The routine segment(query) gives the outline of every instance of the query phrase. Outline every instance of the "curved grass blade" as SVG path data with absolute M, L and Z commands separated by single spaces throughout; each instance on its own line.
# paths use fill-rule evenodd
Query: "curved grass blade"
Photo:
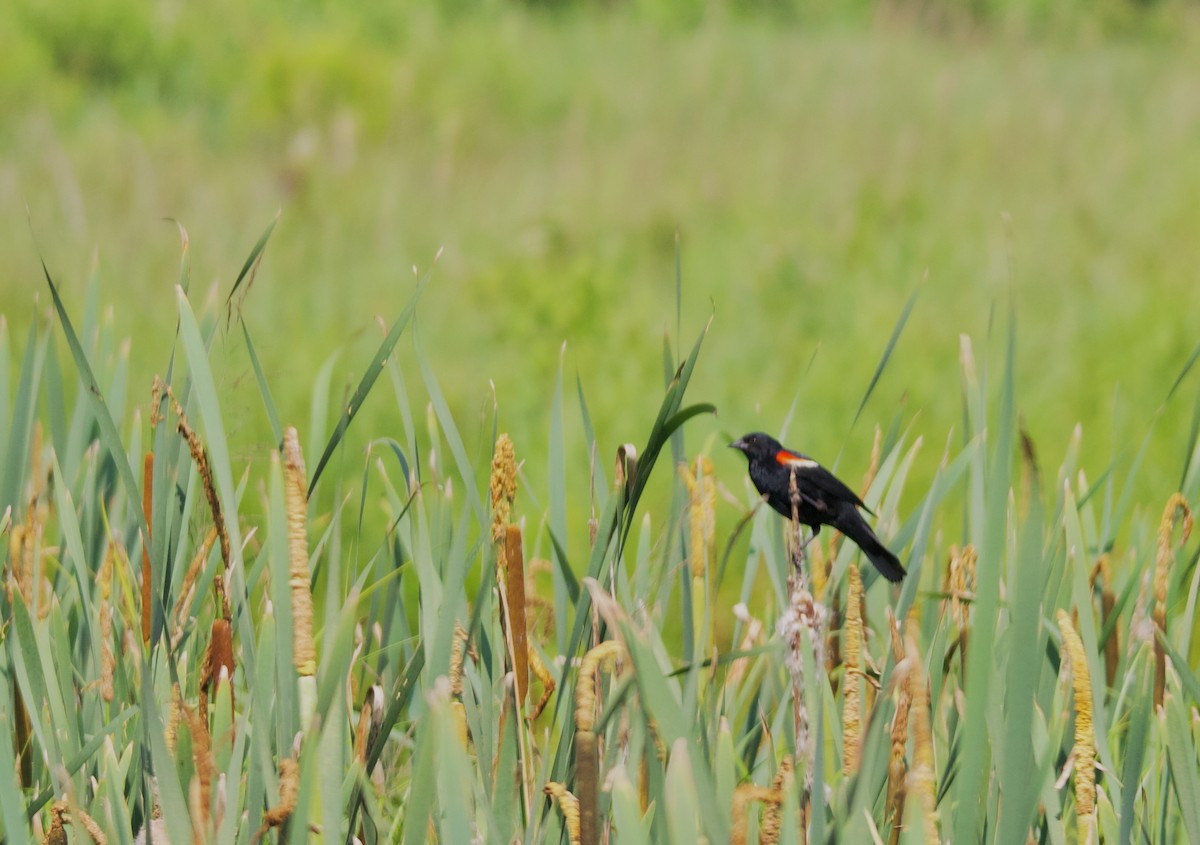
M 38 340 L 36 326 L 31 326 L 23 357 L 18 385 L 18 391 L 13 404 L 7 456 L 0 484 L 0 514 L 10 507 L 18 510 L 25 471 L 29 461 L 30 440 L 36 411 L 38 386 L 47 343 Z
M 106 738 L 112 734 L 139 710 L 138 705 L 131 705 L 112 719 L 83 745 L 78 752 L 69 758 L 63 768 L 68 776 L 74 776 L 102 747 Z M 54 787 L 47 787 L 30 802 L 27 808 L 27 817 L 31 820 L 56 795 Z M 0 750 L 4 746 L 0 742 Z
M 918 287 L 910 296 L 902 312 L 893 329 L 891 336 L 852 421 L 851 429 L 858 420 L 881 377 L 884 370 L 887 365 L 914 306 L 920 289 Z
M 1169 390 L 1164 401 L 1169 401 L 1186 378 L 1192 368 L 1200 358 L 1200 344 L 1197 344 Z
M 589 458 L 593 464 L 592 469 L 593 478 L 592 491 L 593 496 L 599 495 L 603 496 L 607 492 L 608 486 L 607 476 L 600 461 L 596 457 L 596 453 L 589 450 L 598 449 L 598 443 L 585 396 L 581 379 L 577 374 L 576 383 L 582 423 L 584 431 L 585 443 L 589 451 Z
M 699 354 L 703 341 L 712 322 L 711 317 L 695 342 L 689 356 L 678 368 L 669 386 L 644 449 L 639 457 L 637 470 L 624 511 L 624 519 L 618 551 L 623 548 L 630 532 L 638 503 L 648 481 L 649 475 L 664 445 L 669 441 L 671 433 L 691 415 L 676 420 L 685 391 Z M 667 424 L 673 422 L 676 428 L 669 428 Z M 712 405 L 707 408 L 713 410 Z
M 160 716 L 150 672 L 145 672 L 142 678 L 142 700 L 147 703 L 143 710 L 144 728 L 149 747 L 153 772 L 157 785 L 157 798 L 161 805 L 163 818 L 167 821 L 169 839 L 174 842 L 191 842 L 191 833 L 186 799 L 175 764 L 174 758 L 167 748 L 163 723 Z
M 14 727 L 10 720 L 9 710 L 0 708 L 0 816 L 4 820 L 0 832 L 10 845 L 30 845 L 29 831 L 19 820 L 26 816 L 32 817 L 33 810 L 26 809 L 22 798 L 22 791 L 17 782 L 16 775 L 17 767 L 11 739 L 14 735 Z M 11 701 L 9 688 L 3 676 L 0 676 L 0 693 L 6 702 Z
M 265 376 L 244 320 L 241 320 L 241 324 L 247 350 L 267 415 L 276 449 L 281 447 L 283 436 L 281 423 Z
M 551 407 L 551 413 L 548 454 L 549 516 L 549 532 L 553 540 L 554 559 L 557 565 L 554 571 L 553 592 L 556 646 L 561 650 L 567 645 L 567 603 L 576 603 L 578 596 L 578 584 L 573 591 L 568 588 L 569 564 L 564 544 L 567 536 L 567 507 L 564 432 L 563 391 L 563 372 L 566 347 L 565 343 L 561 346 Z
M 256 243 L 246 260 L 226 300 L 227 321 L 232 319 L 234 298 L 242 284 L 249 277 L 247 284 L 247 291 L 252 283 L 267 242 L 280 218 L 281 211 L 277 211 L 276 215 Z
M 465 486 L 465 494 L 472 506 L 481 526 L 487 524 L 487 517 L 477 484 L 473 465 L 467 454 L 465 446 L 437 380 L 431 365 L 416 340 L 416 333 L 414 328 L 414 347 L 419 369 L 433 408 Z
M 1142 775 L 1151 715 L 1152 661 L 1143 650 L 1141 658 L 1135 662 L 1141 667 L 1138 674 L 1140 682 L 1133 686 L 1136 698 L 1129 712 L 1125 752 L 1122 768 L 1122 781 L 1124 785 L 1121 795 L 1120 814 L 1120 843 L 1130 843 L 1135 819 L 1135 804 L 1139 790 L 1137 785 Z
M 128 499 L 129 508 L 143 537 L 150 536 L 141 504 L 142 494 L 123 446 L 113 418 L 108 409 L 102 392 L 70 320 L 62 300 L 43 259 L 41 265 L 65 336 L 85 388 L 86 395 L 98 425 L 101 445 L 108 452 L 117 470 Z
M 1197 774 L 1197 755 L 1189 727 L 1189 719 L 1182 701 L 1167 699 L 1166 704 L 1166 735 L 1171 740 L 1166 743 L 1172 781 L 1180 813 L 1190 842 L 1200 842 L 1200 778 Z
M 966 700 L 962 762 L 956 785 L 957 807 L 954 822 L 954 841 L 978 841 L 980 834 L 980 812 L 986 805 L 987 785 L 993 765 L 988 722 L 993 677 L 992 664 L 999 617 L 1001 566 L 1005 553 L 1007 507 L 1015 442 L 1016 417 L 1015 398 L 1015 316 L 1010 311 L 1000 403 L 996 419 L 994 449 L 988 461 L 984 481 L 986 496 L 976 579 L 975 623 L 966 670 Z
M 345 410 L 339 417 L 339 421 L 324 450 L 310 481 L 307 493 L 311 497 L 316 484 L 334 451 L 342 440 L 350 424 L 358 412 L 390 356 L 404 329 L 411 319 L 422 292 L 430 276 L 430 271 L 427 271 L 418 284 L 408 303 L 393 324 L 366 370 Z

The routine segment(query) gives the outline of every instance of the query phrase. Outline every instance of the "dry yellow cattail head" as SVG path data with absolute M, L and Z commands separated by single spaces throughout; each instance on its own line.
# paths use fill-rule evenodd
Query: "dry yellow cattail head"
M 283 451 L 284 490 L 288 530 L 289 578 L 293 623 L 293 661 L 299 676 L 314 676 L 316 672 L 316 652 L 312 634 L 313 614 L 310 584 L 311 576 L 308 563 L 307 514 L 307 482 L 305 466 L 296 429 L 289 426 L 284 430 Z
M 141 616 L 143 645 L 149 645 L 152 623 L 152 570 L 149 552 L 151 538 L 148 532 L 142 540 Z M 143 472 L 143 513 L 147 527 L 151 524 L 153 509 L 153 478 L 154 456 L 152 451 L 148 451 L 144 457 Z
M 699 456 L 692 465 L 680 466 L 680 473 L 685 483 L 689 498 L 689 565 L 693 578 L 700 578 L 705 574 L 707 559 L 714 539 L 715 521 L 716 484 L 711 460 L 706 456 Z
M 794 775 L 794 761 L 790 755 L 785 755 L 781 761 L 772 783 L 771 789 L 779 799 L 774 801 L 768 801 L 764 814 L 760 837 L 761 845 L 776 845 L 781 838 L 783 817 L 782 812 L 783 797 L 788 791 Z
M 266 811 L 262 825 L 255 834 L 251 841 L 253 845 L 271 828 L 277 828 L 283 825 L 291 816 L 294 811 L 298 798 L 300 784 L 299 780 L 300 776 L 298 761 L 293 758 L 285 758 L 279 762 L 280 786 L 280 803 Z
M 848 777 L 858 769 L 862 715 L 861 682 L 863 671 L 863 624 L 861 612 L 863 588 L 857 565 L 851 562 L 848 568 L 848 586 L 847 607 L 844 626 L 844 663 L 843 750 L 843 773 Z
M 466 629 L 460 624 L 456 622 L 453 635 L 449 669 L 448 675 L 450 683 L 450 691 L 453 696 L 461 697 L 463 690 L 462 674 L 466 640 L 468 636 Z
M 168 749 L 173 755 L 176 749 L 178 734 L 178 728 L 183 712 L 183 705 L 180 685 L 176 682 L 172 687 L 172 694 L 165 729 L 165 741 Z
M 116 665 L 112 642 L 112 617 L 111 594 L 113 566 L 116 555 L 116 542 L 110 539 L 104 559 L 97 577 L 100 596 L 99 619 L 101 646 L 101 675 L 99 681 L 100 694 L 106 702 L 112 702 L 114 697 L 114 688 L 113 677 Z
M 594 725 L 596 704 L 595 675 L 598 669 L 612 666 L 616 660 L 625 654 L 624 646 L 617 640 L 608 640 L 597 645 L 586 654 L 581 663 L 576 691 L 576 728 L 581 731 L 590 731 Z
M 873 443 L 870 455 L 869 466 L 861 489 L 864 499 L 867 494 L 876 477 L 881 462 L 882 442 L 882 432 L 881 427 L 877 424 L 874 431 Z
M 910 618 L 906 640 L 906 659 L 909 663 L 910 717 L 915 746 L 913 766 L 908 776 L 907 792 L 919 798 L 923 809 L 925 838 L 927 842 L 940 842 L 937 825 L 935 777 L 932 735 L 930 721 L 930 705 L 927 683 L 917 643 L 917 625 Z
M 770 807 L 780 805 L 782 798 L 779 790 L 748 783 L 739 785 L 734 792 L 732 807 L 732 820 L 731 845 L 746 845 L 748 832 L 748 807 L 753 802 L 761 802 Z M 761 841 L 768 841 L 767 821 L 764 821 Z
M 898 622 L 889 607 L 888 614 L 892 653 L 896 661 L 895 677 L 897 689 L 897 705 L 891 729 L 891 751 L 888 769 L 887 807 L 894 829 L 898 829 L 902 824 L 904 807 L 906 766 L 905 755 L 909 731 L 909 716 L 911 704 L 911 675 L 906 658 L 905 645 L 902 639 Z
M 1179 545 L 1185 543 L 1189 536 L 1193 525 L 1192 514 L 1185 497 L 1177 492 L 1169 499 L 1160 522 L 1154 581 L 1155 604 L 1153 618 L 1161 637 L 1166 635 L 1166 605 L 1170 567 L 1173 557 L 1171 537 L 1177 521 L 1182 518 L 1182 529 Z M 1155 667 L 1154 704 L 1156 708 L 1162 707 L 1165 688 L 1165 656 L 1161 643 L 1156 639 L 1154 644 L 1155 654 Z
M 1076 811 L 1081 845 L 1091 842 L 1095 824 L 1095 740 L 1092 713 L 1093 706 L 1090 673 L 1086 653 L 1081 640 L 1075 630 L 1068 613 L 1060 607 L 1056 616 L 1071 669 L 1075 709 L 1074 749 L 1073 747 Z
M 501 433 L 496 441 L 492 461 L 492 467 L 489 487 L 490 491 L 493 517 L 492 526 L 493 541 L 498 543 L 503 542 L 505 529 L 511 518 L 511 507 L 517 491 L 517 465 L 514 446 L 511 439 L 507 433 Z
M 579 845 L 581 841 L 579 808 L 577 799 L 562 783 L 550 782 L 544 786 L 544 792 L 557 802 L 563 815 L 571 845 Z

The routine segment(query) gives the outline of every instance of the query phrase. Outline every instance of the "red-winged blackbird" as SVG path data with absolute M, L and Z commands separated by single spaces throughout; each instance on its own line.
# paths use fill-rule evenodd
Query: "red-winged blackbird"
M 859 513 L 859 507 L 872 513 L 851 489 L 816 461 L 802 454 L 785 448 L 777 441 L 764 433 L 750 433 L 729 445 L 743 452 L 748 458 L 750 479 L 771 507 L 787 518 L 793 518 L 810 527 L 815 538 L 822 525 L 830 525 L 855 542 L 884 577 L 896 583 L 906 574 L 898 558 L 883 545 Z

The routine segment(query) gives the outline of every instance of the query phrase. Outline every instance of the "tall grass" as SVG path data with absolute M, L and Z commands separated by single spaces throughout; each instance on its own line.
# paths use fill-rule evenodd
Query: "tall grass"
M 1111 470 L 1092 479 L 1076 462 L 1078 432 L 1057 472 L 1042 468 L 1018 420 L 1016 326 L 980 361 L 965 337 L 961 357 L 964 431 L 949 438 L 927 489 L 906 489 L 926 446 L 899 426 L 883 435 L 862 492 L 888 545 L 903 552 L 909 575 L 896 589 L 856 565 L 857 550 L 827 531 L 801 555 L 782 522 L 760 504 L 713 437 L 697 450 L 685 434 L 712 406 L 685 398 L 708 332 L 663 353 L 664 397 L 643 431 L 593 432 L 582 388 L 576 403 L 590 442 L 586 456 L 567 455 L 560 430 L 573 409 L 560 377 L 551 397 L 552 438 L 540 448 L 492 414 L 469 433 L 458 428 L 420 343 L 401 351 L 420 289 L 400 312 L 349 401 L 315 377 L 313 419 L 336 407 L 331 433 L 299 431 L 275 411 L 266 377 L 256 375 L 277 442 L 257 464 L 230 454 L 211 348 L 230 316 L 214 306 L 197 312 L 181 284 L 176 345 L 160 355 L 162 383 L 127 385 L 128 352 L 87 307 L 81 321 L 46 273 L 55 315 L 19 341 L 0 323 L 0 504 L 5 542 L 0 637 L 0 807 L 5 841 L 131 841 L 146 828 L 155 841 L 245 843 L 310 837 L 371 842 L 641 842 L 1200 841 L 1200 686 L 1192 655 L 1200 574 L 1187 536 L 1200 487 L 1200 445 L 1188 443 L 1181 488 L 1140 504 Z M 372 433 L 366 454 L 347 454 L 345 435 L 365 401 L 381 403 L 380 376 L 393 388 L 395 436 Z M 545 492 L 518 471 L 523 453 L 541 448 L 552 475 Z M 568 494 L 594 502 L 588 522 L 571 524 L 561 504 Z M 565 466 L 587 460 L 589 488 L 567 490 Z M 407 385 L 397 361 L 411 354 L 423 384 Z M 301 442 L 320 456 L 307 476 Z M 382 532 L 365 515 L 376 509 L 387 517 Z M 646 495 L 653 478 L 667 495 Z

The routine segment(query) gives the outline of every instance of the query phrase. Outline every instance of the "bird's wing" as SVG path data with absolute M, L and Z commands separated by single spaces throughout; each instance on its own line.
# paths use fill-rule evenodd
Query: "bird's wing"
M 803 486 L 810 486 L 824 493 L 827 498 L 850 502 L 872 514 L 855 492 L 829 471 L 823 467 L 816 461 L 803 455 L 782 449 L 776 456 L 776 461 L 798 473 L 797 479 L 801 484 L 801 495 L 817 506 L 824 508 L 818 497 L 804 495 Z

